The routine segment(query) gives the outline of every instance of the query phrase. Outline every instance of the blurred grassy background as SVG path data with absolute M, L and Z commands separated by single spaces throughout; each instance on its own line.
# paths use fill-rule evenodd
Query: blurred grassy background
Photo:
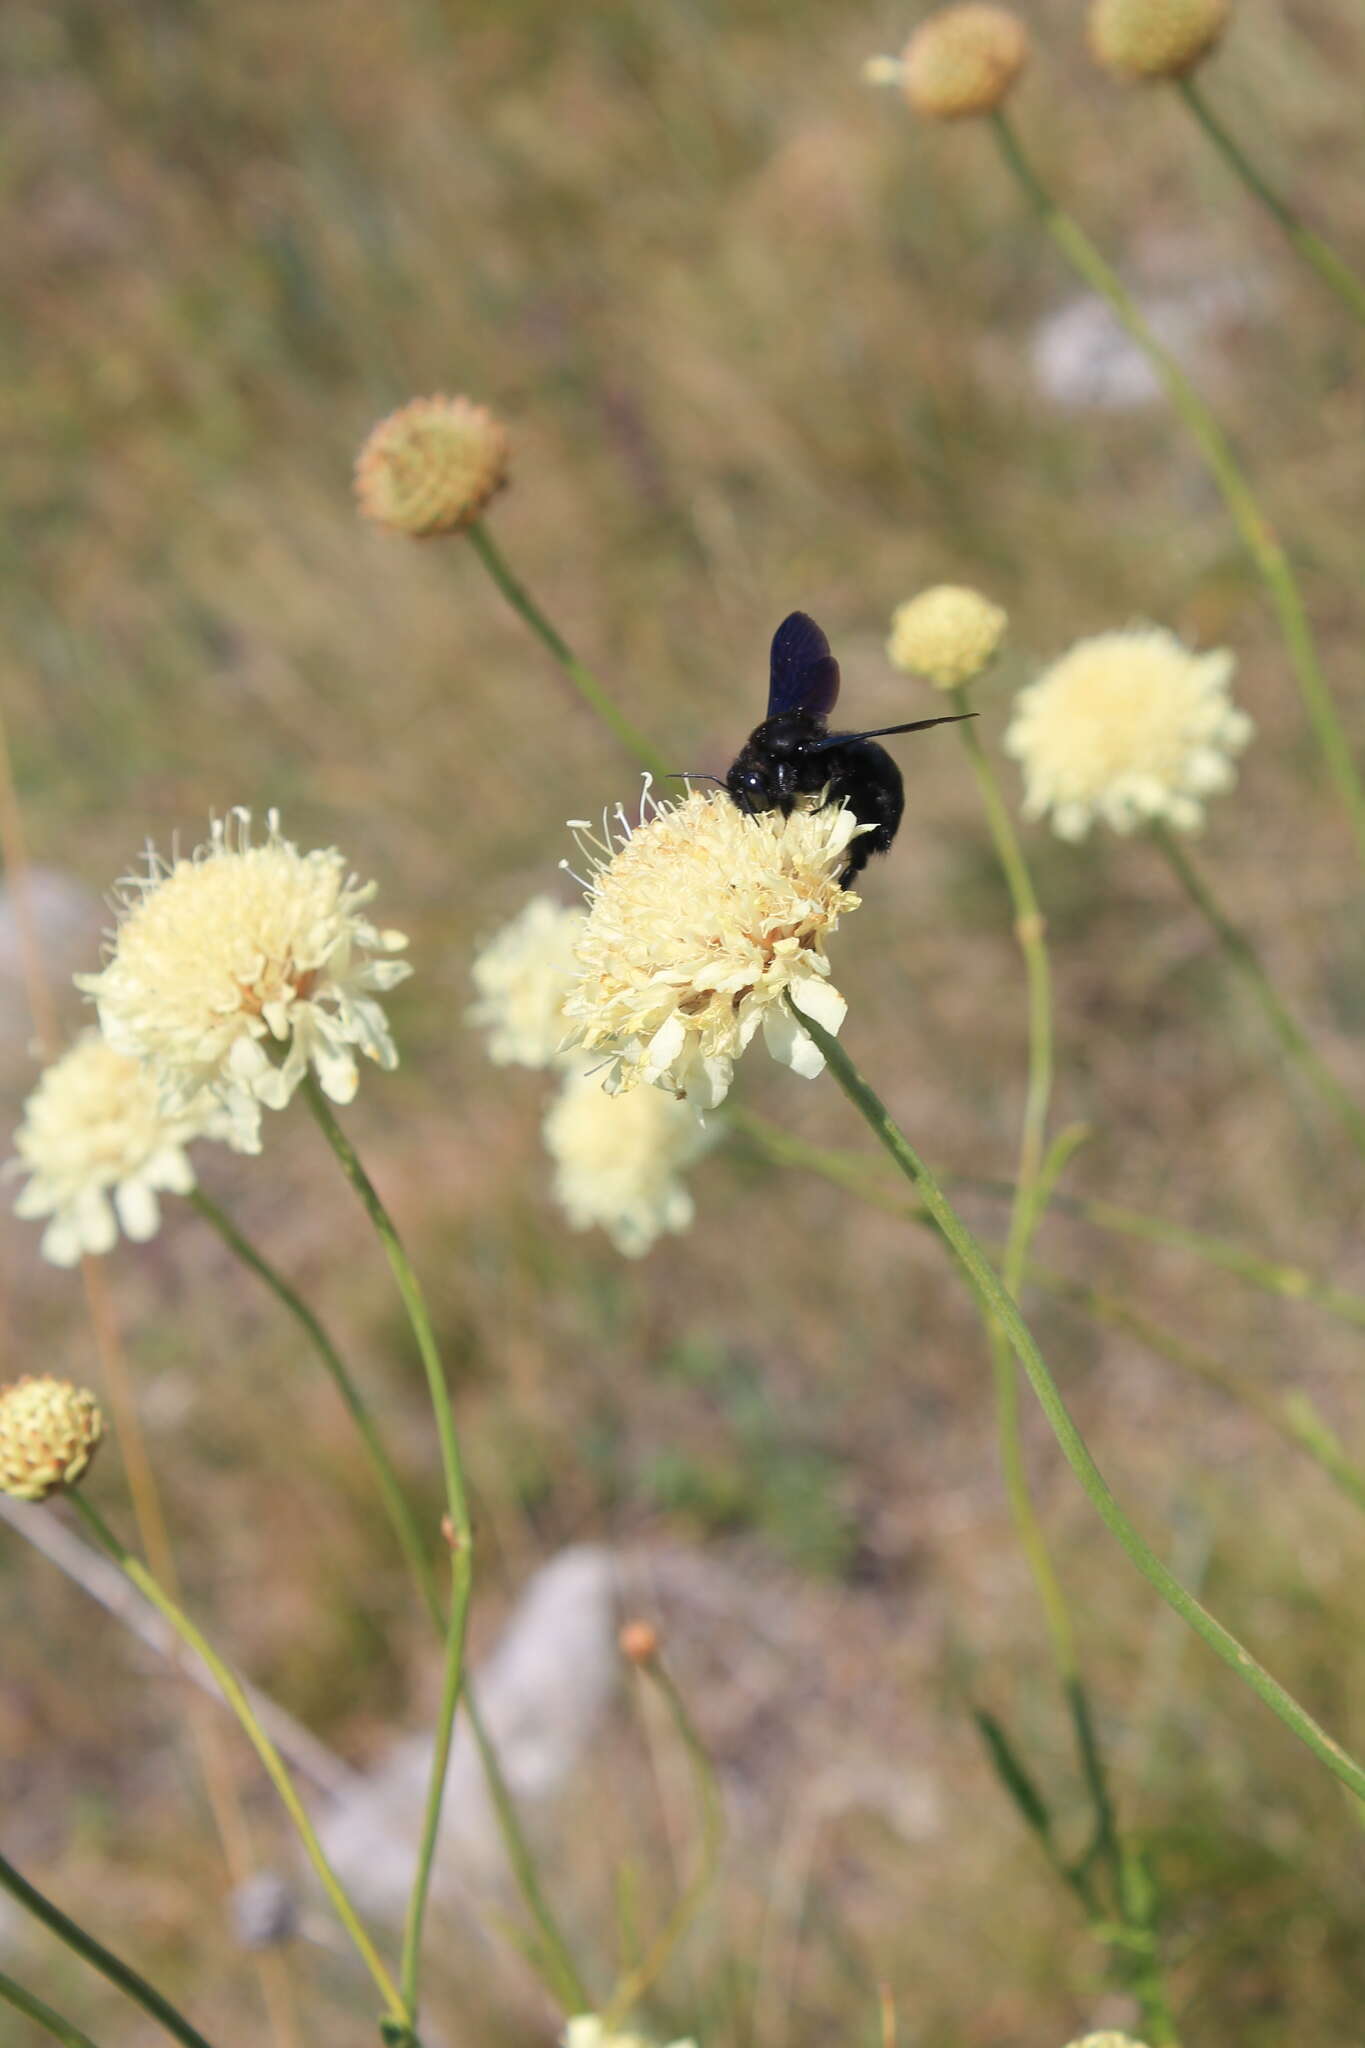
M 904 13 L 815 0 L 404 3 L 9 0 L 0 17 L 3 700 L 35 861 L 97 893 L 152 839 L 196 841 L 212 808 L 279 805 L 292 836 L 346 848 L 420 970 L 392 1004 L 404 1066 L 365 1088 L 351 1120 L 427 1274 L 459 1394 L 486 1544 L 477 1643 L 536 1564 L 572 1540 L 701 1550 L 808 1645 L 799 1680 L 765 1704 L 766 1775 L 723 1711 L 751 1682 L 742 1630 L 720 1666 L 684 1639 L 678 1674 L 718 1752 L 737 1819 L 723 1893 L 654 2016 L 710 2048 L 876 2039 L 875 1985 L 894 1991 L 906 2044 L 1057 2043 L 1104 2015 L 1101 1959 L 1049 1882 L 962 1720 L 967 1681 L 1065 1786 L 1070 1767 L 1038 1613 L 1004 1513 L 980 1328 L 930 1238 L 723 1150 L 697 1172 L 698 1225 L 636 1266 L 565 1229 L 546 1198 L 539 1077 L 491 1070 L 461 1021 L 471 948 L 556 874 L 564 819 L 629 794 L 635 778 L 457 543 L 414 547 L 361 528 L 348 500 L 352 454 L 374 417 L 414 392 L 469 390 L 512 423 L 516 481 L 493 515 L 496 534 L 568 636 L 681 767 L 723 766 L 761 710 L 768 635 L 793 605 L 814 611 L 842 657 L 849 714 L 873 724 L 924 711 L 880 651 L 891 605 L 936 578 L 976 581 L 1011 610 L 1015 650 L 981 724 L 996 746 L 1013 685 L 1074 636 L 1142 616 L 1235 651 L 1259 736 L 1205 840 L 1212 869 L 1345 1078 L 1365 1075 L 1361 891 L 1262 601 L 1203 472 L 1161 408 L 1066 404 L 1039 381 L 1039 327 L 1077 298 L 974 127 L 931 133 L 858 82 L 862 58 L 905 39 Z M 194 1602 L 246 1669 L 356 1764 L 430 1706 L 433 1661 L 344 1417 L 287 1330 L 182 1209 L 150 1248 L 108 1262 Z M 1096 1679 L 1125 1816 L 1149 1841 L 1168 1898 L 1167 1953 L 1189 2040 L 1217 2048 L 1358 2040 L 1364 1983 L 1360 1824 L 1312 1760 L 1163 1615 L 1104 1538 L 1031 1412 L 1035 1475 Z M 1055 947 L 1061 1063 L 1056 1115 L 1095 1127 L 1070 1185 L 1261 1244 L 1365 1287 L 1358 1164 L 1293 1089 L 1161 863 L 1138 843 L 1069 847 L 1029 837 Z M 1208 155 L 1172 97 L 1115 88 L 1088 65 L 1073 0 L 1048 0 L 1017 112 L 1042 161 L 1138 287 L 1168 304 L 1298 559 L 1350 731 L 1361 737 L 1360 338 Z M 255 1993 L 221 1911 L 222 1882 L 164 1677 L 10 1536 L 0 1546 L 0 1803 L 7 1851 L 182 1994 L 216 2041 L 261 2039 Z M 1364 1741 L 1354 1513 L 1257 1421 L 1115 1335 L 1037 1302 L 1049 1354 L 1115 1488 L 1277 1672 L 1346 1740 Z M 1006 900 L 953 734 L 907 743 L 908 821 L 837 947 L 849 1047 L 930 1158 L 977 1175 L 1008 1175 L 1021 1111 L 1025 1006 Z M 360 1217 L 298 1112 L 273 1132 L 266 1164 L 205 1159 L 204 1175 L 346 1336 L 427 1512 L 438 1512 L 438 1463 L 406 1334 Z M 1324 0 L 1245 0 L 1209 93 L 1342 248 L 1365 246 L 1358 115 L 1365 20 Z M 1133 1298 L 1265 1385 L 1298 1384 L 1359 1444 L 1358 1338 L 1308 1311 L 1062 1220 L 1048 1225 L 1048 1256 Z M 778 1835 L 846 1753 L 934 1788 L 917 1844 L 866 1813 L 817 1836 L 778 2007 L 754 1981 Z M 612 1861 L 658 1857 L 633 1820 L 638 1753 L 594 1763 L 550 1884 L 605 1956 Z M 39 1263 L 35 1230 L 4 1227 L 10 1368 L 92 1372 L 77 1285 Z M 529 1996 L 485 2011 L 453 1929 L 437 2013 L 451 2040 L 548 2040 L 552 2022 Z M 34 1937 L 14 1967 L 113 2048 L 150 2038 L 128 2009 Z M 743 1098 L 823 1143 L 860 1143 L 841 1098 L 754 1060 Z M 307 1950 L 296 1970 L 313 2040 L 368 2042 L 368 1993 Z M 30 1078 L 11 967 L 4 1080 L 11 1124 Z M 271 1806 L 243 1764 L 254 1815 L 283 1858 Z

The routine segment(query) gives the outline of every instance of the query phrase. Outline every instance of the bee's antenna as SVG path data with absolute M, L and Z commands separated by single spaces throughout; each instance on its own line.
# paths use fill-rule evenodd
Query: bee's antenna
M 673 771 L 665 779 L 709 780 L 716 783 L 720 786 L 727 786 L 722 778 L 700 771 Z
M 975 711 L 963 714 L 955 714 L 859 733 L 841 733 L 832 735 L 811 745 L 806 752 L 815 753 L 854 741 L 908 733 L 924 730 L 947 723 L 956 722 L 979 716 Z

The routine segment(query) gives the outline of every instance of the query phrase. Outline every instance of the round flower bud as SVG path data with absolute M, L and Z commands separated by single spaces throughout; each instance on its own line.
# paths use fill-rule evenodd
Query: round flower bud
M 629 1662 L 638 1666 L 650 1665 L 658 1655 L 659 1643 L 658 1632 L 652 1624 L 643 1620 L 634 1620 L 625 1624 L 619 1632 L 618 1645 L 621 1654 Z
M 997 651 L 1008 623 L 1005 611 L 971 588 L 944 584 L 927 589 L 895 610 L 887 646 L 888 659 L 900 670 L 924 676 L 934 686 L 947 691 L 970 682 L 982 672 Z
M 360 513 L 378 525 L 419 538 L 461 530 L 472 524 L 507 480 L 509 448 L 507 431 L 488 409 L 463 397 L 415 399 L 374 426 L 355 463 L 355 487 Z
M 929 17 L 913 35 L 902 53 L 901 88 L 911 108 L 926 118 L 948 120 L 989 113 L 1001 105 L 1029 58 L 1029 37 L 1023 21 L 1010 10 L 978 0 L 966 0 Z
M 1088 21 L 1089 42 L 1094 56 L 1102 66 L 1124 78 L 1156 80 L 1178 78 L 1192 70 L 1219 40 L 1229 19 L 1229 0 L 1093 0 Z
M 0 1390 L 0 1493 L 36 1502 L 64 1487 L 76 1483 L 87 1469 L 102 1435 L 102 1417 L 93 1394 L 51 1377 L 24 1377 Z

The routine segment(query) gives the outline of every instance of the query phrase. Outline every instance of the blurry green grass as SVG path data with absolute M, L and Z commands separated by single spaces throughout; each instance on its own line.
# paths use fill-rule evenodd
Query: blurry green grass
M 831 630 L 859 713 L 897 715 L 906 690 L 879 652 L 890 605 L 941 574 L 981 581 L 1012 612 L 1018 672 L 1081 632 L 1142 615 L 1235 648 L 1260 737 L 1207 839 L 1220 879 L 1345 1072 L 1361 1075 L 1360 895 L 1263 610 L 1201 474 L 1161 412 L 1060 414 L 1036 393 L 1027 356 L 1034 322 L 1071 295 L 971 131 L 928 135 L 857 83 L 861 57 L 902 40 L 906 16 L 820 4 L 364 5 L 9 3 L 0 19 L 0 167 L 11 230 L 0 242 L 0 569 L 7 625 L 0 674 L 34 855 L 103 891 L 148 837 L 197 839 L 210 808 L 278 803 L 299 838 L 342 843 L 412 940 L 419 975 L 394 1004 L 405 1067 L 366 1091 L 353 1120 L 422 1257 L 465 1412 L 491 1559 L 483 1627 L 538 1559 L 578 1537 L 704 1544 L 738 1571 L 773 1571 L 793 1609 L 827 1617 L 831 1663 L 878 1616 L 897 1742 L 940 1775 L 949 1822 L 918 1856 L 859 1822 L 822 1853 L 799 1943 L 788 2040 L 873 2039 L 876 1981 L 893 1985 L 908 2042 L 981 2045 L 1067 2038 L 1092 2011 L 1100 1972 L 968 1741 L 942 1657 L 959 1636 L 1052 1770 L 1067 1770 L 1038 1630 L 1000 1504 L 980 1334 L 929 1243 L 809 1182 L 713 1159 L 698 1173 L 699 1225 L 638 1268 L 563 1230 L 545 1195 L 534 1078 L 493 1072 L 459 1022 L 471 945 L 556 873 L 562 820 L 630 793 L 635 774 L 572 701 L 459 545 L 413 548 L 360 529 L 348 504 L 352 452 L 375 414 L 418 390 L 469 388 L 513 423 L 516 485 L 494 512 L 498 535 L 571 636 L 681 766 L 722 766 L 761 708 L 767 635 L 799 603 Z M 345 1425 L 266 1302 L 251 1299 L 185 1217 L 113 1268 L 192 1592 L 253 1674 L 357 1759 L 417 1713 L 427 1651 Z M 1351 2039 L 1359 2027 L 1360 1840 L 1332 1790 L 1190 1645 L 1169 1698 L 1149 1693 L 1161 1628 L 1035 1432 L 1035 1466 L 1120 1753 L 1120 1793 L 1170 1881 L 1175 1989 L 1206 2048 Z M 1057 1113 L 1095 1126 L 1077 1182 L 1362 1278 L 1357 1185 L 1336 1144 L 1285 1102 L 1265 1043 L 1141 847 L 1066 848 L 1029 839 L 1055 945 L 1062 1066 Z M 1304 564 L 1327 659 L 1358 737 L 1361 371 L 1354 339 L 1159 96 L 1121 94 L 1089 72 L 1069 4 L 1030 9 L 1042 49 L 1019 110 L 1050 170 L 1134 276 L 1246 272 L 1267 301 L 1219 350 L 1214 393 Z M 69 1590 L 0 1545 L 0 1796 L 19 1845 L 102 1924 L 129 1898 L 140 1946 L 230 2040 L 254 2025 L 187 1777 L 164 1767 L 170 1696 Z M 852 1047 L 932 1156 L 989 1175 L 1009 1171 L 1022 1084 L 1023 993 L 1002 899 L 958 752 L 944 734 L 906 755 L 910 814 L 839 946 Z M 1207 1534 L 1213 1603 L 1336 1730 L 1362 1740 L 1351 1524 L 1308 1467 L 1126 1344 L 1047 1311 L 1042 1327 L 1106 1469 L 1156 1532 L 1191 1504 Z M 276 1133 L 268 1168 L 216 1161 L 205 1171 L 345 1335 L 429 1513 L 439 1497 L 434 1450 L 402 1329 L 358 1219 L 298 1120 Z M 1344 247 L 1360 246 L 1359 25 L 1323 0 L 1247 0 L 1210 88 Z M 1057 1247 L 1239 1363 L 1303 1378 L 1357 1442 L 1353 1338 L 1188 1267 L 1059 1225 Z M 744 1865 L 658 2017 L 713 2048 L 746 2044 L 768 1870 Z M 87 1354 L 76 1297 L 16 1225 L 5 1238 L 15 1367 Z M 754 1064 L 749 1097 L 816 1138 L 855 1143 L 835 1098 Z M 138 2039 L 126 2014 L 35 1945 L 24 1969 L 113 2048 Z M 332 1979 L 321 1993 L 330 2040 L 368 2038 Z M 561 1889 L 601 1889 L 591 1840 Z

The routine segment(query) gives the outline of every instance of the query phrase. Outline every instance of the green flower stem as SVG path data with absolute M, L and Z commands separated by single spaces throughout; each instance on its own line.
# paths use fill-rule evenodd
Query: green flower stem
M 187 1198 L 203 1219 L 212 1226 L 236 1257 L 258 1277 L 302 1328 L 337 1390 L 360 1435 L 382 1500 L 433 1625 L 444 1637 L 445 1615 L 432 1563 L 401 1484 L 369 1407 L 322 1323 L 301 1296 L 211 1198 L 197 1187 Z
M 545 1966 L 549 1987 L 567 2014 L 585 2013 L 592 2009 L 593 2001 L 544 1894 L 537 1869 L 497 1755 L 471 1684 L 465 1679 L 464 1703 L 502 1835 L 503 1843 L 523 1899 L 540 1935 L 539 1955 Z
M 989 115 L 1005 163 L 1046 231 L 1075 270 L 1106 302 L 1157 373 L 1172 404 L 1198 446 L 1274 608 L 1318 747 L 1346 808 L 1360 857 L 1365 861 L 1365 792 L 1322 668 L 1298 583 L 1288 558 L 1264 516 L 1223 430 L 1175 357 L 1160 342 L 1118 276 L 1073 218 L 1060 209 L 1046 190 L 1003 112 Z
M 260 1723 L 237 1676 L 142 1563 L 124 1547 L 82 1490 L 72 1489 L 68 1495 L 92 1536 L 211 1672 L 227 1705 L 233 1712 L 276 1789 L 338 1917 L 384 1999 L 390 2017 L 409 2030 L 414 2020 L 325 1854 L 280 1753 Z
M 91 2038 L 36 1996 L 0 1970 L 0 1998 L 33 2021 L 67 2048 L 97 2048 Z
M 617 1986 L 601 2017 L 604 2036 L 612 2036 L 656 1981 L 689 1928 L 714 1881 L 718 1868 L 724 1836 L 724 1813 L 712 1762 L 675 1682 L 659 1662 L 650 1659 L 640 1666 L 643 1677 L 658 1689 L 689 1758 L 702 1819 L 702 1838 L 696 1871 L 683 1890 L 664 1925 L 643 1956 Z
M 468 538 L 503 597 L 544 644 L 586 704 L 603 719 L 626 750 L 634 754 L 651 774 L 662 780 L 669 776 L 660 753 L 620 710 L 607 690 L 577 657 L 511 570 L 484 523 L 476 522 L 468 531 Z
M 1290 242 L 1361 323 L 1365 325 L 1365 284 L 1335 249 L 1305 223 L 1269 183 L 1219 118 L 1212 112 L 1192 74 L 1175 81 L 1177 89 L 1197 122 L 1229 167 L 1280 225 Z
M 1125 1515 L 1096 1465 L 1018 1309 L 979 1246 L 944 1195 L 938 1183 L 840 1045 L 815 1019 L 794 1011 L 823 1054 L 834 1077 L 907 1178 L 918 1188 L 930 1217 L 947 1244 L 984 1311 L 1001 1319 L 1061 1449 L 1098 1514 L 1132 1561 L 1163 1598 L 1315 1756 L 1358 1797 L 1365 1797 L 1365 1769 L 1337 1743 L 1208 1610 L 1190 1593 L 1149 1546 Z
M 1207 919 L 1223 949 L 1256 1000 L 1280 1044 L 1321 1099 L 1341 1119 L 1357 1149 L 1365 1156 L 1365 1113 L 1322 1060 L 1303 1029 L 1275 991 L 1250 941 L 1222 910 L 1209 885 L 1178 836 L 1162 822 L 1153 827 L 1152 836 L 1195 905 Z
M 441 1695 L 418 1861 L 406 1918 L 400 1975 L 410 2024 L 415 2025 L 418 2012 L 422 1935 L 434 1864 L 455 1714 L 460 1697 L 465 1638 L 473 1576 L 473 1532 L 453 1410 L 424 1294 L 394 1224 L 312 1073 L 305 1080 L 304 1093 L 317 1123 L 361 1201 L 381 1241 L 411 1326 L 426 1375 L 439 1438 L 447 1498 L 452 1584 Z
M 142 2007 L 163 2029 L 186 2048 L 211 2048 L 203 2035 L 133 1967 L 116 1956 L 26 1880 L 4 1856 L 0 1854 L 0 1887 L 65 1943 L 68 1947 Z
M 1044 922 L 1017 835 L 974 721 L 962 722 L 958 732 L 973 772 L 1013 906 L 1015 935 L 1024 957 L 1028 989 L 1028 1074 L 1018 1162 L 1003 1271 L 1007 1291 L 1018 1294 L 1031 1239 L 1042 1215 L 1037 1198 L 1053 1079 L 1053 1039 L 1051 981 Z M 997 1320 L 987 1322 L 996 1401 L 998 1442 L 1007 1496 L 1016 1530 L 1037 1587 L 1063 1686 L 1069 1691 L 1079 1685 L 1074 1625 L 1030 1492 L 1020 1430 L 1018 1373 L 1007 1337 Z M 968 712 L 967 692 L 960 687 L 951 692 L 959 714 Z
M 304 1300 L 216 1203 L 197 1188 L 188 1199 L 240 1260 L 261 1279 L 303 1329 L 336 1386 L 359 1431 L 382 1498 L 430 1619 L 443 1640 L 447 1619 L 434 1572 L 414 1516 L 373 1415 L 324 1326 Z M 464 1697 L 485 1777 L 509 1861 L 525 1903 L 540 1932 L 556 1995 L 573 1987 L 577 2010 L 586 2010 L 589 2003 L 561 1933 L 545 1900 L 533 1859 L 493 1745 L 467 1680 Z

